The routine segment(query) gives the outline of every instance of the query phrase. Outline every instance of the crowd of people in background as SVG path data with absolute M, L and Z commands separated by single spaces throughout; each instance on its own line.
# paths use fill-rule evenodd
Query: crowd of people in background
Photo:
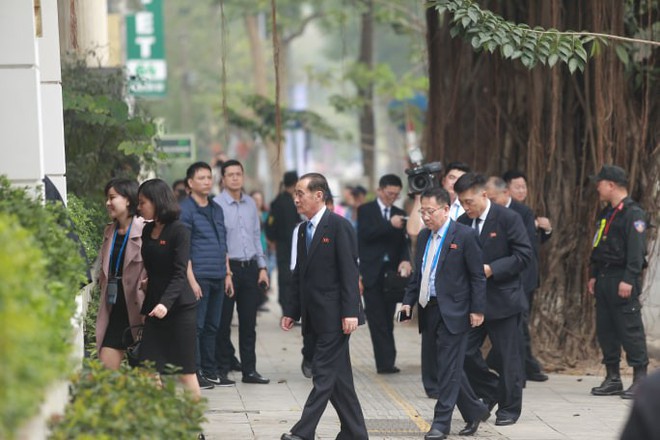
M 233 159 L 220 164 L 220 187 L 214 188 L 213 168 L 203 161 L 195 163 L 171 187 L 158 178 L 139 184 L 125 179 L 112 179 L 105 188 L 107 210 L 112 222 L 106 227 L 101 252 L 101 299 L 96 331 L 99 359 L 109 368 L 118 369 L 127 349 L 141 337 L 140 361 L 153 363 L 160 374 L 175 373 L 196 397 L 202 389 L 234 385 L 227 373 L 240 371 L 244 383 L 265 385 L 271 382 L 257 371 L 256 343 L 258 310 L 266 310 L 272 273 L 277 272 L 277 290 L 284 331 L 301 324 L 303 335 L 301 371 L 315 385 L 299 423 L 281 437 L 286 440 L 311 439 L 327 401 L 332 402 L 340 415 L 343 438 L 368 438 L 354 388 L 348 352 L 348 337 L 366 317 L 374 353 L 374 369 L 379 374 L 397 374 L 394 320 L 407 321 L 416 311 L 421 339 L 421 384 L 428 397 L 436 400 L 431 430 L 424 436 L 428 440 L 443 439 L 448 435 L 454 406 L 459 409 L 466 424 L 460 435 L 473 435 L 497 405 L 495 425 L 515 425 L 522 411 L 524 382 L 549 380 L 533 351 L 529 327 L 535 293 L 540 283 L 540 247 L 553 236 L 552 221 L 527 207 L 528 181 L 524 173 L 512 169 L 499 176 L 483 176 L 461 162 L 449 162 L 433 186 L 407 197 L 402 207 L 395 206 L 405 187 L 399 175 L 383 174 L 369 202 L 370 191 L 360 185 L 345 185 L 336 203 L 324 176 L 312 172 L 300 178 L 294 170 L 284 174 L 280 192 L 269 205 L 260 190 L 246 192 L 243 164 Z M 645 262 L 646 215 L 626 193 L 626 173 L 619 167 L 606 165 L 593 179 L 606 208 L 599 214 L 588 289 L 596 298 L 597 333 L 608 375 L 602 385 L 591 390 L 593 395 L 619 395 L 631 399 L 648 365 L 639 301 L 641 271 Z M 624 392 L 619 372 L 621 346 L 635 372 L 634 384 Z M 238 316 L 238 358 L 230 334 L 235 309 Z M 492 347 L 485 358 L 481 352 L 487 336 Z

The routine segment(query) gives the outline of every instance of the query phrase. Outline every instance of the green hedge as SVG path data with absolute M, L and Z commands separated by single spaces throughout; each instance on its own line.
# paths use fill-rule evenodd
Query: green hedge
M 5 177 L 0 176 L 0 284 L 0 380 L 0 438 L 13 438 L 18 427 L 36 412 L 50 383 L 69 374 L 71 370 L 71 318 L 75 312 L 75 295 L 85 278 L 84 263 L 74 242 L 67 237 L 69 221 L 61 204 L 43 204 L 24 189 L 12 188 Z
M 158 383 L 152 370 L 141 368 L 134 369 L 124 366 L 118 371 L 106 369 L 96 360 L 86 361 L 86 366 L 74 381 L 72 402 L 68 406 L 63 419 L 53 422 L 51 440 L 95 439 L 104 440 L 127 439 L 195 439 L 200 431 L 204 420 L 205 401 L 196 402 L 189 393 L 177 387 L 173 376 L 163 376 L 162 388 Z
M 105 226 L 110 220 L 103 204 L 97 203 L 88 198 L 80 198 L 69 192 L 67 198 L 67 210 L 75 226 L 75 230 L 79 237 L 85 249 L 90 266 L 95 261 L 101 246 L 103 239 L 103 231 Z

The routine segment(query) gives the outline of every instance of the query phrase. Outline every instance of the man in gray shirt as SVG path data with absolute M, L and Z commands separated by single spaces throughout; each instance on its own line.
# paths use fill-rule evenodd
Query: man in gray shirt
M 242 383 L 268 384 L 270 379 L 262 377 L 256 370 L 256 356 L 255 352 L 256 336 L 256 317 L 260 299 L 259 289 L 266 290 L 269 286 L 267 269 L 260 238 L 260 221 L 258 211 L 254 200 L 243 192 L 244 172 L 242 164 L 235 160 L 227 160 L 222 165 L 223 192 L 213 199 L 223 208 L 226 231 L 230 274 L 233 282 L 233 296 L 224 302 L 220 330 L 218 334 L 216 351 L 218 355 L 220 372 L 227 374 L 231 361 L 230 332 L 231 318 L 235 301 L 239 319 L 239 349 L 242 366 Z

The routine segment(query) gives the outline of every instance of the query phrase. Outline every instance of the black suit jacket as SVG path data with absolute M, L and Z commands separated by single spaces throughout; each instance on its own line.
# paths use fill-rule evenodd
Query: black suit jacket
M 509 208 L 518 213 L 521 217 L 531 244 L 533 249 L 533 257 L 527 267 L 521 275 L 524 292 L 527 293 L 534 291 L 538 286 L 538 269 L 539 247 L 535 223 L 535 216 L 531 209 L 525 205 L 512 199 Z
M 524 294 L 521 281 L 521 273 L 529 264 L 533 257 L 533 250 L 520 216 L 514 211 L 491 202 L 490 210 L 484 222 L 479 238 L 483 250 L 484 264 L 490 264 L 492 275 L 487 281 L 487 298 L 486 319 L 499 319 L 512 316 L 523 311 L 525 305 Z M 473 220 L 465 214 L 459 217 L 458 222 L 470 226 Z
M 483 269 L 483 257 L 476 232 L 471 228 L 452 221 L 448 227 L 436 270 L 435 287 L 437 298 L 437 307 L 448 330 L 453 334 L 457 334 L 468 331 L 470 328 L 469 313 L 486 313 L 486 279 Z M 411 306 L 418 301 L 423 270 L 422 261 L 425 250 L 431 231 L 425 228 L 419 233 L 416 250 L 416 268 L 406 290 L 403 303 Z M 425 323 L 425 308 L 418 307 L 420 332 L 424 327 Z
M 398 229 L 392 226 L 389 220 L 384 219 L 379 203 L 375 200 L 358 207 L 358 225 L 357 229 L 360 264 L 359 268 L 361 273 L 364 286 L 368 288 L 377 283 L 384 263 L 384 258 L 386 254 L 391 264 L 396 267 L 403 261 L 410 261 L 408 246 L 404 229 Z M 390 216 L 398 215 L 405 216 L 405 212 L 399 208 L 392 206 Z
M 342 332 L 342 317 L 358 317 L 360 324 L 364 323 L 364 318 L 359 291 L 358 282 L 357 242 L 354 229 L 349 221 L 327 210 L 323 215 L 316 229 L 308 254 L 306 248 L 306 224 L 302 222 L 298 232 L 297 260 L 292 279 L 292 299 L 285 307 L 284 315 L 297 320 L 302 318 L 303 333 L 313 332 L 319 333 Z

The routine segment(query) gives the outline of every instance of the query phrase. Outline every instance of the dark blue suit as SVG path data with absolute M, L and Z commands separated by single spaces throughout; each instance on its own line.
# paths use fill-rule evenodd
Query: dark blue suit
M 489 403 L 498 402 L 497 418 L 517 420 L 521 413 L 523 376 L 520 354 L 520 316 L 525 307 L 524 294 L 521 279 L 521 274 L 534 258 L 532 247 L 521 218 L 516 212 L 490 202 L 490 209 L 484 222 L 479 238 L 483 250 L 484 264 L 489 264 L 493 274 L 487 281 L 487 304 L 484 326 L 475 328 L 470 331 L 464 368 L 472 386 L 477 395 Z M 498 372 L 499 377 L 490 371 L 481 353 L 481 347 L 488 334 L 497 358 L 503 359 Z M 472 225 L 473 220 L 465 214 L 458 218 L 459 223 Z
M 434 410 L 433 428 L 445 433 L 449 433 L 453 408 L 457 404 L 465 420 L 472 421 L 482 418 L 487 409 L 477 398 L 470 387 L 462 367 L 464 361 L 468 333 L 471 327 L 469 313 L 484 313 L 486 308 L 486 280 L 483 270 L 483 259 L 476 232 L 466 226 L 451 222 L 448 226 L 435 273 L 435 285 L 436 299 L 431 301 L 423 308 L 419 306 L 419 323 L 422 336 L 422 357 L 433 358 L 438 399 Z M 419 301 L 423 268 L 422 261 L 431 231 L 426 228 L 420 232 L 417 243 L 415 272 L 407 288 L 403 303 L 412 306 Z M 459 389 L 463 397 L 459 400 Z
M 314 356 L 312 363 L 314 387 L 309 395 L 299 422 L 291 429 L 292 433 L 306 439 L 315 439 L 315 430 L 328 402 L 332 402 L 341 422 L 341 432 L 337 438 L 361 440 L 368 438 L 363 415 L 354 387 L 349 350 L 349 336 L 342 333 L 342 317 L 358 317 L 359 323 L 365 323 L 361 305 L 358 282 L 357 242 L 354 229 L 349 221 L 326 210 L 316 228 L 308 253 L 306 247 L 306 228 L 304 222 L 299 229 L 296 267 L 292 276 L 292 295 L 284 310 L 284 315 L 295 320 L 302 318 L 303 335 L 309 335 L 315 342 Z

